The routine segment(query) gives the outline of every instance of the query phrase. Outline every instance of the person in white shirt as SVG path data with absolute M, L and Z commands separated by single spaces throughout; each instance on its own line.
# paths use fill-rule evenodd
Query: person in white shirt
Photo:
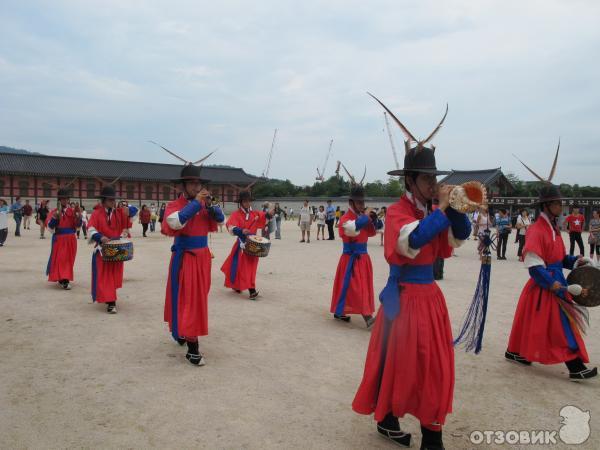
M 326 223 L 326 217 L 327 215 L 323 206 L 319 206 L 319 209 L 316 215 L 317 231 L 317 240 L 320 240 L 319 236 L 321 233 L 322 239 L 323 240 L 325 240 L 324 236 L 324 232 Z
M 518 256 L 520 261 L 523 261 L 522 251 L 525 244 L 526 234 L 527 230 L 531 224 L 531 220 L 530 220 L 528 211 L 525 209 L 523 209 L 517 219 L 516 226 L 517 230 L 518 242 L 519 245 L 518 250 Z
M 310 230 L 312 223 L 313 217 L 312 213 L 312 209 L 310 208 L 308 200 L 304 200 L 304 206 L 300 208 L 299 216 L 298 221 L 298 225 L 301 230 L 302 238 L 300 242 L 305 242 L 310 243 Z
M 0 198 L 0 247 L 3 246 L 8 234 L 8 214 L 9 208 L 6 201 Z

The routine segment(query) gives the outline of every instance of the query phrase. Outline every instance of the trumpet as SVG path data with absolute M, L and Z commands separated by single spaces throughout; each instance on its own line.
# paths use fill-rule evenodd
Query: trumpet
M 477 181 L 469 181 L 460 185 L 454 186 L 449 195 L 449 203 L 452 208 L 462 213 L 471 213 L 482 207 L 487 207 L 487 192 L 485 186 L 481 183 Z

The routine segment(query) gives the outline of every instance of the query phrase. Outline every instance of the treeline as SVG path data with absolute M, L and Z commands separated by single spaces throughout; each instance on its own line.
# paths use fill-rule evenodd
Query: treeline
M 511 196 L 520 197 L 533 197 L 537 196 L 541 186 L 541 182 L 525 182 L 521 180 L 515 175 L 507 172 L 506 177 L 511 183 L 515 189 L 515 192 Z M 581 186 L 578 184 L 568 185 L 570 184 L 560 184 L 561 193 L 566 197 L 581 198 L 600 197 L 600 187 L 592 186 Z
M 316 182 L 311 186 L 296 186 L 289 180 L 283 180 L 271 179 L 257 184 L 253 189 L 254 196 L 258 198 L 269 197 L 336 197 L 345 196 L 349 194 L 351 187 L 350 182 L 338 176 L 333 176 L 322 182 Z M 387 182 L 377 180 L 364 185 L 366 195 L 370 197 L 398 197 L 403 193 L 404 189 L 399 180 L 390 178 Z

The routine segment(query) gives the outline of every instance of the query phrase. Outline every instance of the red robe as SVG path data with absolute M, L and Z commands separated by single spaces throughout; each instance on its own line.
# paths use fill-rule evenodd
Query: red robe
M 122 287 L 124 264 L 123 262 L 104 262 L 100 251 L 100 247 L 97 242 L 92 257 L 92 278 L 91 291 L 93 300 L 102 303 L 113 302 L 117 300 L 117 289 Z M 111 239 L 119 239 L 123 231 L 131 228 L 131 221 L 127 213 L 125 208 L 116 208 L 111 212 L 110 221 L 105 207 L 98 207 L 94 209 L 88 222 L 88 233 L 91 240 L 95 240 L 94 236 L 98 233 Z
M 342 315 L 351 314 L 372 315 L 375 310 L 374 304 L 373 271 L 371 260 L 368 252 L 356 256 L 353 263 L 350 281 L 346 292 L 344 305 Z M 376 235 L 376 229 L 371 221 L 359 231 L 357 236 L 348 236 L 343 225 L 350 221 L 355 221 L 359 216 L 350 208 L 340 219 L 338 228 L 340 236 L 344 244 L 367 244 L 368 238 Z M 331 302 L 330 312 L 335 314 L 342 292 L 347 268 L 351 258 L 351 254 L 341 253 L 335 277 Z
M 517 353 L 529 361 L 545 364 L 554 364 L 580 357 L 585 363 L 589 362 L 587 351 L 580 332 L 573 325 L 570 328 L 577 345 L 578 349 L 574 351 L 570 348 L 563 324 L 561 320 L 561 312 L 559 304 L 554 294 L 547 289 L 542 289 L 531 277 L 521 292 L 514 318 L 508 346 L 508 352 Z M 566 285 L 562 271 L 562 262 L 566 254 L 565 247 L 560 232 L 554 232 L 549 222 L 544 215 L 540 215 L 537 221 L 528 228 L 526 236 L 526 243 L 522 253 L 525 258 L 529 252 L 538 256 L 546 266 L 553 264 L 560 265 L 560 273 L 553 273 L 553 278 Z
M 399 417 L 410 414 L 418 418 L 422 424 L 444 423 L 446 415 L 451 412 L 454 386 L 454 356 L 452 332 L 444 297 L 432 275 L 430 284 L 400 283 L 400 311 L 393 321 L 386 318 L 383 307 L 379 309 L 368 349 L 363 378 L 352 405 L 354 411 L 363 414 L 375 413 L 375 420 L 380 421 L 390 412 Z M 414 258 L 400 254 L 396 247 L 401 229 L 410 230 L 412 225 L 424 215 L 405 194 L 401 199 L 387 209 L 384 242 L 384 253 L 388 264 L 413 266 L 420 265 L 431 266 L 438 257 L 449 258 L 453 249 L 449 246 L 448 230 L 440 233 L 420 249 Z
M 222 265 L 221 270 L 225 276 L 224 286 L 226 287 L 242 291 L 248 289 L 254 289 L 259 258 L 254 256 L 247 255 L 242 249 L 243 243 L 238 236 L 228 257 Z M 250 211 L 246 214 L 241 208 L 231 214 L 226 223 L 227 229 L 231 232 L 234 227 L 250 230 L 250 235 L 257 234 L 258 230 L 264 228 L 266 224 L 266 213 L 258 211 Z M 233 263 L 236 256 L 237 252 L 237 270 L 234 278 L 232 273 Z
M 74 209 L 68 207 L 63 209 L 58 222 L 54 219 L 54 215 L 57 209 L 53 209 L 49 214 L 46 220 L 46 226 L 54 232 L 52 239 L 50 255 L 47 268 L 48 281 L 55 282 L 62 280 L 74 281 L 73 271 L 77 250 L 77 240 L 75 236 L 76 228 L 81 225 L 81 220 L 76 218 Z
M 179 285 L 177 309 L 177 336 L 191 338 L 208 335 L 208 295 L 211 284 L 211 268 L 212 260 L 209 247 L 190 249 L 184 250 L 177 281 Z M 217 222 L 209 216 L 207 209 L 204 207 L 184 224 L 182 228 L 176 230 L 169 225 L 169 216 L 183 209 L 189 202 L 184 196 L 180 196 L 177 200 L 170 202 L 167 206 L 162 224 L 161 233 L 175 238 L 175 245 L 179 237 L 197 237 L 202 236 L 206 238 L 209 233 L 217 230 Z M 173 333 L 172 306 L 172 278 L 171 274 L 175 253 L 172 252 L 169 267 L 169 273 L 165 297 L 164 320 L 169 323 L 169 329 Z

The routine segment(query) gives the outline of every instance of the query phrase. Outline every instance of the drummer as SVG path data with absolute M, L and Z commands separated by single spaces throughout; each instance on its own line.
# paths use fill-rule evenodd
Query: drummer
M 541 211 L 539 218 L 527 231 L 527 238 L 523 252 L 524 262 L 531 277 L 523 289 L 518 303 L 505 356 L 507 360 L 529 367 L 534 361 L 543 364 L 566 363 L 571 381 L 597 377 L 597 368 L 589 368 L 584 364 L 590 362 L 582 336 L 583 318 L 579 307 L 574 305 L 562 268 L 572 269 L 590 262 L 588 258 L 567 255 L 557 220 L 562 212 L 562 196 L 558 187 L 550 183 L 552 176 L 546 181 L 532 172 L 544 184 L 539 193 L 538 201 Z
M 374 303 L 373 272 L 371 260 L 367 252 L 367 242 L 369 237 L 375 236 L 378 229 L 382 228 L 383 224 L 374 211 L 365 207 L 364 188 L 358 184 L 351 188 L 348 211 L 339 220 L 339 233 L 343 243 L 343 251 L 338 264 L 333 289 L 330 312 L 333 313 L 335 319 L 347 322 L 351 320 L 349 314 L 361 314 L 368 329 L 374 324 L 373 314 L 375 310 Z
M 173 337 L 181 345 L 187 343 L 187 359 L 192 365 L 205 366 L 205 359 L 199 350 L 198 337 L 208 335 L 208 295 L 211 284 L 211 268 L 212 260 L 207 241 L 208 233 L 217 231 L 218 224 L 223 223 L 224 216 L 219 206 L 213 205 L 209 193 L 205 187 L 208 180 L 201 178 L 201 167 L 185 165 L 179 178 L 173 181 L 181 186 L 182 195 L 167 205 L 165 212 L 165 219 L 161 231 L 165 235 L 174 237 L 165 298 L 164 319 L 168 323 Z
M 78 208 L 71 208 L 69 205 L 69 191 L 65 188 L 60 188 L 57 193 L 59 205 L 49 215 L 46 221 L 48 229 L 53 231 L 50 256 L 48 261 L 46 273 L 49 282 L 57 282 L 59 286 L 66 290 L 71 290 L 70 282 L 74 280 L 73 269 L 77 252 L 77 241 L 75 237 L 76 229 L 81 226 L 81 214 Z
M 88 223 L 89 242 L 95 244 L 92 260 L 92 272 L 91 295 L 94 302 L 105 303 L 109 314 L 116 314 L 117 289 L 122 288 L 124 266 L 122 261 L 113 261 L 109 262 L 103 261 L 101 253 L 101 245 L 113 240 L 129 237 L 129 230 L 132 226 L 127 207 L 115 208 L 116 193 L 113 187 L 109 185 L 103 188 L 99 197 L 102 205 L 94 209 Z
M 259 293 L 256 289 L 256 276 L 259 258 L 255 256 L 249 255 L 243 252 L 244 245 L 248 236 L 255 235 L 266 226 L 267 221 L 273 216 L 273 211 L 254 211 L 251 206 L 252 197 L 249 190 L 244 190 L 240 192 L 238 202 L 238 210 L 233 212 L 226 222 L 226 226 L 231 235 L 236 236 L 236 240 L 228 257 L 220 269 L 225 274 L 225 280 L 224 285 L 238 293 L 240 293 L 245 290 L 249 290 L 249 299 L 253 300 L 256 299 Z

